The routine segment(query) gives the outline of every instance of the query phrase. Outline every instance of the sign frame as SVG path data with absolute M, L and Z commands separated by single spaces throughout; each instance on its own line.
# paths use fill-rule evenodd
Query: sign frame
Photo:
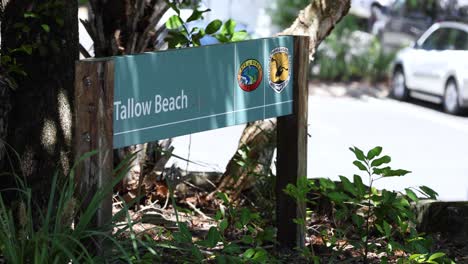
M 113 127 L 115 64 L 114 56 L 109 58 L 81 60 L 76 62 L 75 75 L 74 132 L 74 154 L 77 159 L 89 152 L 96 151 L 96 155 L 84 159 L 76 168 L 77 189 L 85 206 L 89 203 L 94 195 L 102 190 L 112 182 L 113 172 Z M 277 117 L 277 172 L 276 197 L 277 239 L 279 247 L 291 249 L 305 247 L 305 231 L 304 226 L 294 223 L 294 219 L 305 219 L 306 208 L 304 203 L 296 201 L 283 191 L 288 184 L 296 184 L 299 178 L 307 176 L 308 100 L 309 38 L 305 36 L 293 36 L 293 73 L 290 78 L 293 83 L 293 111 L 291 115 Z M 110 222 L 112 218 L 112 192 L 109 192 L 97 211 L 93 222 L 94 226 L 102 226 Z M 102 245 L 97 242 L 97 252 L 104 250 Z M 220 46 L 229 44 L 219 44 Z

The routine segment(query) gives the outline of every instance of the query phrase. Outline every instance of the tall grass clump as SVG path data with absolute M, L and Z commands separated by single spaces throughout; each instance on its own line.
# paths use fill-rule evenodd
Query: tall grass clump
M 127 205 L 113 217 L 113 221 L 104 226 L 98 227 L 93 224 L 94 217 L 99 208 L 102 201 L 108 197 L 113 191 L 114 186 L 119 183 L 129 169 L 130 162 L 135 155 L 126 158 L 114 171 L 114 179 L 93 196 L 89 204 L 83 205 L 75 191 L 75 164 L 68 176 L 56 173 L 52 176 L 50 192 L 46 209 L 42 211 L 31 198 L 34 190 L 28 187 L 20 176 L 9 173 L 3 173 L 4 177 L 15 177 L 17 182 L 17 188 L 0 190 L 0 263 L 22 264 L 29 263 L 130 263 L 139 258 L 139 249 L 143 244 L 134 237 L 129 240 L 120 240 L 116 239 L 122 233 L 132 229 L 131 221 L 117 224 L 117 219 L 129 214 Z M 8 204 L 4 196 L 6 191 L 15 193 L 15 201 Z M 97 152 L 91 152 L 80 158 L 79 162 L 91 157 Z M 97 245 L 105 247 L 97 250 Z M 112 230 L 119 230 L 117 233 Z M 150 249 L 153 254 L 157 254 Z

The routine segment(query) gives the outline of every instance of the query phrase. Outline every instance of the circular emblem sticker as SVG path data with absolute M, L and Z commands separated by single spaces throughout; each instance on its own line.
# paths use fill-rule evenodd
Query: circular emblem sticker
M 262 80 L 263 76 L 263 72 L 261 64 L 257 60 L 253 59 L 248 59 L 242 63 L 238 71 L 238 75 L 237 77 L 240 88 L 245 91 L 250 92 L 258 88 Z
M 290 78 L 290 70 L 291 66 L 288 48 L 284 47 L 279 47 L 272 50 L 270 55 L 269 66 L 269 83 L 270 87 L 274 89 L 278 93 L 282 92 L 284 88 L 288 85 Z

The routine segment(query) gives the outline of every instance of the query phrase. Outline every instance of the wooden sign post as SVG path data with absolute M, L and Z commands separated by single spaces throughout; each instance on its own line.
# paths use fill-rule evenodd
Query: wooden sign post
M 75 80 L 75 156 L 79 157 L 88 152 L 98 150 L 97 154 L 84 162 L 77 170 L 79 190 L 86 205 L 93 195 L 111 182 L 113 166 L 113 149 L 146 142 L 250 122 L 269 118 L 278 117 L 277 185 L 277 214 L 278 240 L 281 247 L 293 248 L 304 246 L 304 228 L 292 222 L 296 218 L 305 218 L 305 205 L 297 203 L 283 192 L 288 183 L 296 184 L 298 178 L 307 176 L 307 129 L 308 93 L 307 86 L 309 41 L 307 37 L 280 36 L 280 37 L 208 46 L 109 58 L 84 60 L 77 62 Z M 112 216 L 112 197 L 110 192 L 96 215 L 95 224 L 99 226 L 109 222 Z

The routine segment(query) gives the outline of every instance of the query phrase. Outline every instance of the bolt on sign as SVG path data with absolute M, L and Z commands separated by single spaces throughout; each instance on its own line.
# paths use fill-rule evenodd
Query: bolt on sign
M 293 102 L 292 93 L 293 55 L 293 38 L 285 36 L 271 39 L 262 39 L 223 45 L 216 45 L 119 57 L 114 58 L 115 64 L 113 116 L 114 142 L 115 148 L 234 125 L 291 114 Z

